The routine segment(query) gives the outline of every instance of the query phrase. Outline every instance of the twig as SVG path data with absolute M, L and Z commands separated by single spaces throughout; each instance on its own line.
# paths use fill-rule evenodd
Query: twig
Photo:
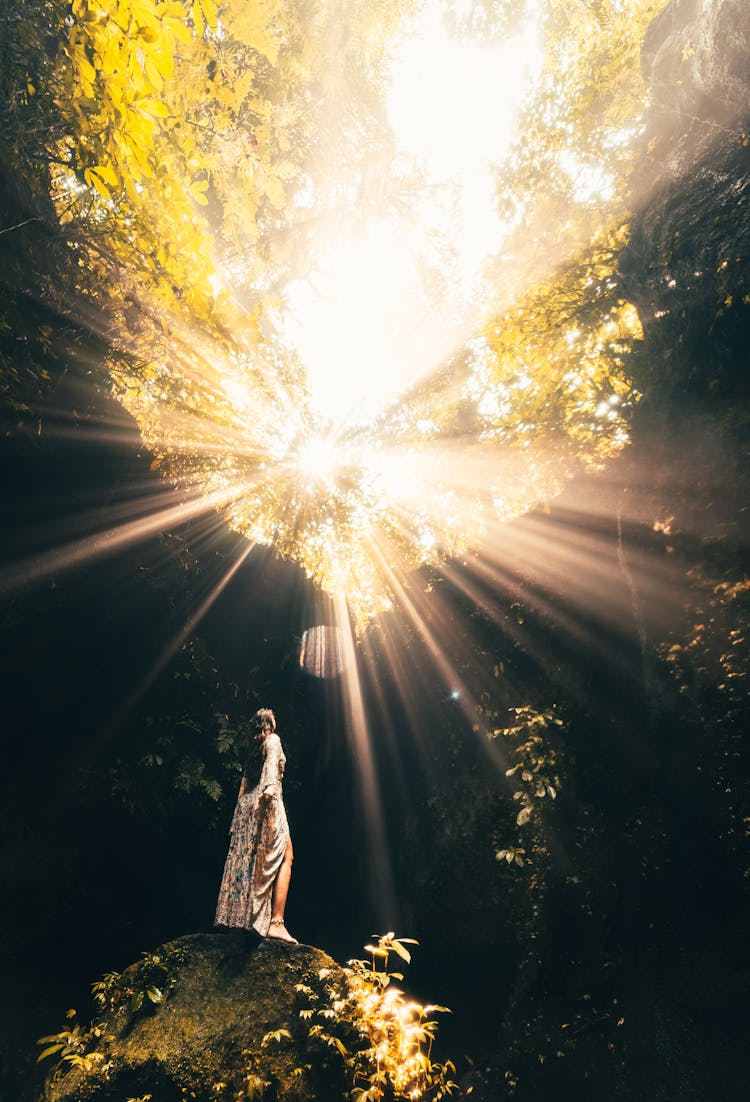
M 15 225 L 0 229 L 0 235 L 16 230 L 32 222 L 41 220 L 34 216 L 19 223 Z

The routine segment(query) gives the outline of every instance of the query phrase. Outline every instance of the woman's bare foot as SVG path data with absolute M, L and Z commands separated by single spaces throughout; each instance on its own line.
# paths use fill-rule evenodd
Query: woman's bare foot
M 291 936 L 285 927 L 283 919 L 279 918 L 273 918 L 270 922 L 267 937 L 270 939 L 283 941 L 292 944 L 299 944 L 298 940 Z

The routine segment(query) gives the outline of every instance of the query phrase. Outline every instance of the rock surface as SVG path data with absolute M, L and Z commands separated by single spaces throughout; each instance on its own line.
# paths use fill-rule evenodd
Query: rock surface
M 717 139 L 737 138 L 742 134 L 750 101 L 750 28 L 746 0 L 671 0 L 648 27 L 642 50 L 642 71 L 649 90 L 650 105 L 647 122 L 648 153 L 642 158 L 636 190 L 647 190 L 650 176 L 655 174 L 665 181 L 678 179 L 713 148 Z
M 672 0 L 649 27 L 643 47 L 643 69 L 652 103 L 647 114 L 647 143 L 633 176 L 634 215 L 628 246 L 618 258 L 624 294 L 638 307 L 646 338 L 644 364 L 660 364 L 661 390 L 703 402 L 709 387 L 712 403 L 723 396 L 732 401 L 745 383 L 744 345 L 750 306 L 747 259 L 750 249 L 750 29 L 746 0 Z M 647 397 L 648 381 L 635 379 Z
M 291 946 L 269 940 L 261 942 L 241 931 L 187 935 L 163 946 L 147 959 L 126 969 L 107 993 L 107 1007 L 96 1016 L 104 1028 L 88 1050 L 104 1057 L 92 1068 L 58 1065 L 58 1072 L 50 1076 L 42 1096 L 43 1102 L 121 1102 L 149 1097 L 156 1102 L 252 1098 L 269 1102 L 332 1102 L 343 1097 L 344 1085 L 325 1052 L 310 1046 L 306 1024 L 300 1019 L 296 984 L 319 984 L 321 972 L 329 978 L 344 977 L 341 968 L 321 950 L 308 946 Z M 154 960 L 167 963 L 168 971 L 161 970 L 163 1002 L 153 1003 L 146 993 L 146 985 L 154 983 Z M 268 1036 L 279 1030 L 286 1030 L 290 1035 Z

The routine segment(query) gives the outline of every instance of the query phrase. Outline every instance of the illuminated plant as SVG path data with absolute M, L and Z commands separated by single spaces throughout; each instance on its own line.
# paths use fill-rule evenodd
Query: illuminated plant
M 437 1026 L 435 1014 L 448 1012 L 446 1007 L 421 1004 L 408 998 L 392 981 L 404 979 L 401 973 L 388 971 L 389 958 L 392 953 L 408 963 L 411 958 L 407 945 L 418 944 L 413 939 L 396 937 L 390 932 L 378 937 L 376 944 L 365 946 L 371 960 L 350 960 L 345 970 L 345 990 L 339 989 L 326 969 L 319 972 L 317 989 L 300 983 L 296 989 L 304 1005 L 299 1017 L 309 1023 L 308 1036 L 313 1044 L 326 1047 L 340 1064 L 352 1085 L 351 1096 L 354 1102 L 377 1102 L 382 1099 L 407 1100 L 438 1100 L 452 1093 L 456 1086 L 449 1077 L 456 1069 L 451 1062 L 440 1063 L 432 1060 L 432 1048 Z
M 553 707 L 540 712 L 528 705 L 511 709 L 516 715 L 518 722 L 510 726 L 493 731 L 492 738 L 502 740 L 504 756 L 514 763 L 506 770 L 506 777 L 514 777 L 518 786 L 512 797 L 521 804 L 515 818 L 517 826 L 522 829 L 532 822 L 547 801 L 556 799 L 560 786 L 558 755 L 551 737 L 553 730 L 564 725 Z M 520 845 L 502 847 L 496 853 L 497 860 L 521 866 L 531 859 L 525 847 Z M 543 844 L 538 838 L 530 847 L 533 854 L 537 856 L 545 849 Z

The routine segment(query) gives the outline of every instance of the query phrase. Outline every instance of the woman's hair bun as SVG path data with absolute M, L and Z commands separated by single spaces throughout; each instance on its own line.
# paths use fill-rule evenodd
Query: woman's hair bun
M 257 711 L 252 717 L 249 722 L 249 727 L 252 734 L 270 733 L 276 731 L 276 722 L 274 713 L 271 709 L 263 708 Z

